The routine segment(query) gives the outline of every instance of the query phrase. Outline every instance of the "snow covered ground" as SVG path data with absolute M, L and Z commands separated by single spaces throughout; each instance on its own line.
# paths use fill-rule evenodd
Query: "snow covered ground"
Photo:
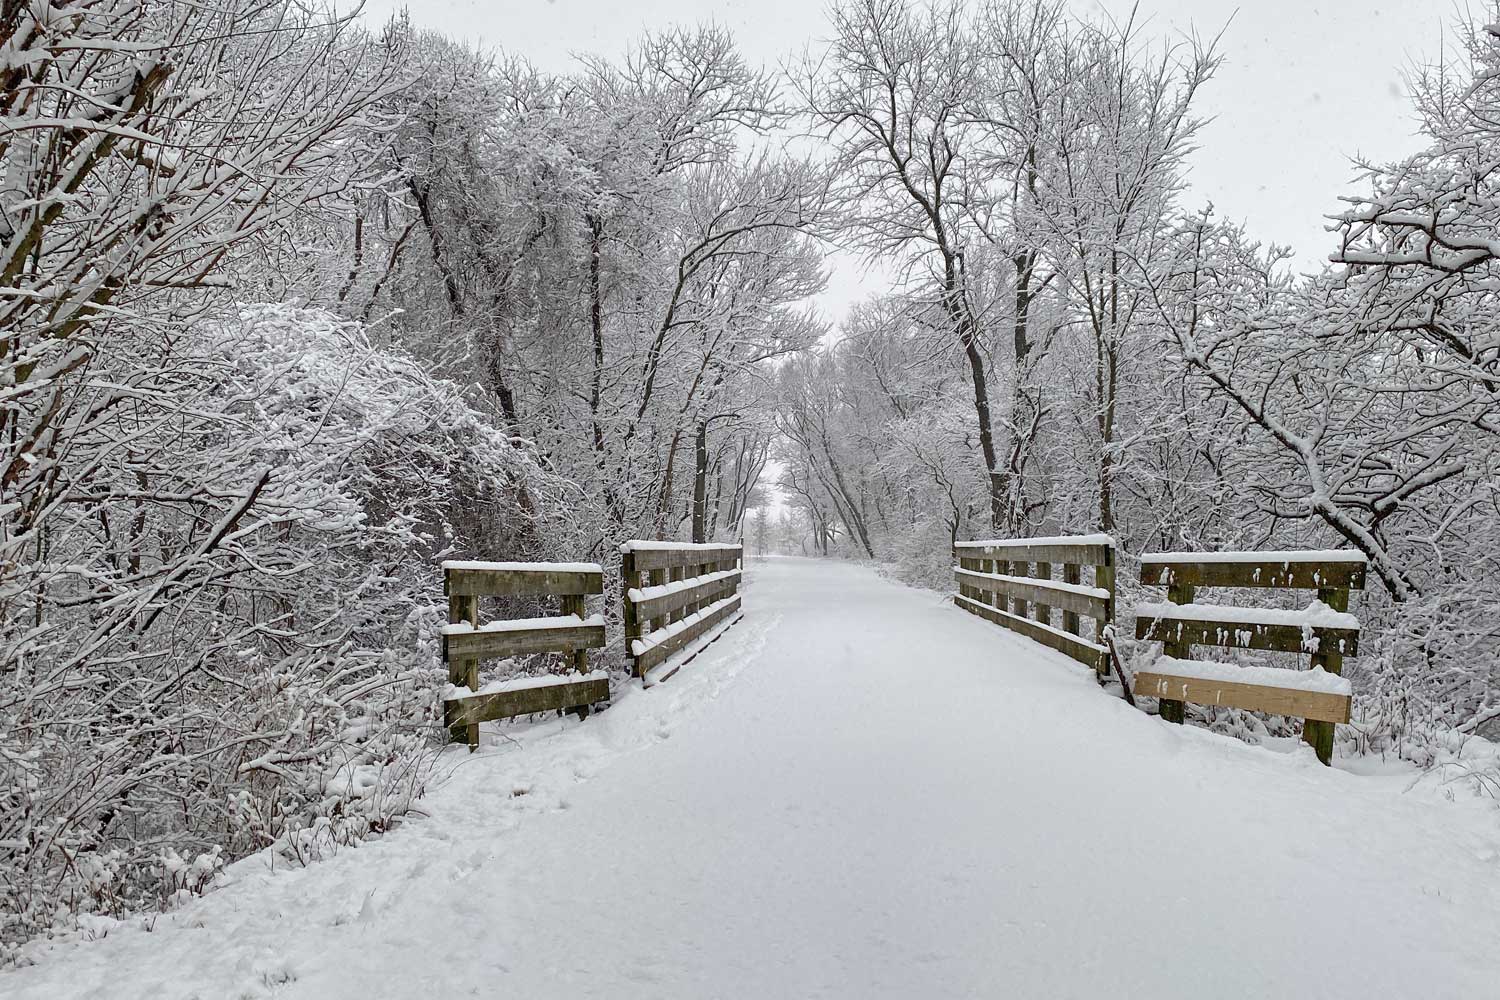
M 312 868 L 268 873 L 257 859 L 234 867 L 231 884 L 142 930 L 130 921 L 96 941 L 60 945 L 0 980 L 5 998 L 484 997 L 574 998 L 1253 997 L 1308 994 L 1328 998 L 1493 996 L 1500 923 L 1500 816 L 1490 799 L 1410 773 L 1367 777 L 1317 766 L 1309 749 L 1283 754 L 1148 718 L 1098 690 L 1085 667 L 921 593 L 840 563 L 777 559 L 752 565 L 743 622 L 670 681 L 645 692 L 634 686 L 605 714 L 537 726 L 470 757 L 455 751 L 453 778 L 425 802 L 431 816 Z

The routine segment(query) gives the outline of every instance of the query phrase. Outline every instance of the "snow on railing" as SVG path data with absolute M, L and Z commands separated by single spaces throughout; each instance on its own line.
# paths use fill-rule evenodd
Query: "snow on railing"
M 692 543 L 631 540 L 621 546 L 626 650 L 632 660 L 634 673 L 649 685 L 668 678 L 704 646 L 719 635 L 739 619 L 742 546 L 736 544 Z M 685 651 L 687 655 L 668 663 L 673 654 Z
M 621 545 L 620 550 L 622 554 L 633 552 L 668 552 L 691 553 L 709 553 L 727 550 L 739 550 L 742 546 L 722 543 L 695 543 L 668 541 L 638 540 L 629 540 Z
M 1357 617 L 1349 613 L 1337 611 L 1320 601 L 1315 600 L 1302 609 L 1251 608 L 1225 605 L 1193 603 L 1180 604 L 1147 602 L 1137 604 L 1135 609 L 1138 617 L 1187 620 L 1205 622 L 1225 622 L 1302 627 L 1307 626 L 1358 630 L 1359 624 Z
M 1168 587 L 1168 603 L 1144 602 L 1136 607 L 1136 638 L 1162 642 L 1162 655 L 1153 668 L 1136 674 L 1136 693 L 1159 697 L 1159 715 L 1168 721 L 1182 723 L 1187 703 L 1224 706 L 1304 718 L 1304 736 L 1325 765 L 1331 760 L 1334 724 L 1350 721 L 1351 689 L 1341 676 L 1344 655 L 1356 655 L 1360 627 L 1357 617 L 1348 612 L 1351 591 L 1363 589 L 1366 570 L 1364 555 L 1345 550 L 1190 553 L 1146 553 L 1141 558 L 1141 583 Z M 1199 586 L 1232 589 L 1316 589 L 1318 598 L 1299 610 L 1198 603 L 1193 599 Z M 1309 656 L 1311 670 L 1303 671 L 1192 660 L 1192 645 L 1285 652 Z
M 1115 541 L 1111 535 L 1097 533 L 1085 535 L 975 540 L 956 543 L 956 548 L 964 549 L 985 548 L 1031 548 L 1045 546 L 1077 546 L 1092 545 L 1115 546 Z
M 1169 677 L 1207 681 L 1217 681 L 1348 696 L 1352 689 L 1348 679 L 1318 667 L 1301 671 L 1265 666 L 1245 666 L 1215 661 L 1187 660 L 1163 656 L 1153 663 L 1152 672 Z
M 1196 563 L 1325 563 L 1332 562 L 1365 564 L 1367 560 L 1363 553 L 1347 550 L 1272 550 L 1268 551 L 1195 552 L 1155 552 L 1142 554 L 1139 560 L 1143 563 L 1171 563 L 1175 562 Z
M 573 562 L 532 562 L 457 560 L 446 560 L 441 563 L 441 568 L 445 571 L 470 571 L 527 575 L 562 574 L 575 574 L 579 575 L 602 574 L 602 567 L 597 563 Z

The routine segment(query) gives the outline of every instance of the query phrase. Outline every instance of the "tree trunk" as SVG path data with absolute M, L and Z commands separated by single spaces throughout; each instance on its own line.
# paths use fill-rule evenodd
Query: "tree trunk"
M 604 432 L 599 418 L 602 390 L 602 376 L 605 360 L 600 272 L 602 249 L 602 223 L 592 216 L 588 219 L 590 242 L 590 254 L 588 275 L 590 318 L 593 346 L 593 367 L 590 394 L 590 404 L 593 444 L 595 451 L 602 454 L 604 447 Z
M 976 326 L 963 299 L 963 290 L 959 278 L 955 253 L 945 252 L 944 308 L 954 326 L 969 365 L 982 455 L 988 476 L 992 527 L 998 529 L 1003 526 L 1003 500 L 1005 485 L 1000 474 L 992 429 L 992 421 L 983 356 L 978 347 Z
M 700 420 L 697 425 L 695 439 L 695 472 L 692 515 L 692 541 L 700 544 L 706 542 L 706 520 L 708 467 L 707 428 L 707 421 Z

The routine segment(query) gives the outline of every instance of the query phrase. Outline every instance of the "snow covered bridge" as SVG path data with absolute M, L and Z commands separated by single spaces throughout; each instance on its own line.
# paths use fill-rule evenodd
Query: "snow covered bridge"
M 430 815 L 318 866 L 270 874 L 256 858 L 233 867 L 231 884 L 156 922 L 152 934 L 127 924 L 0 980 L 6 997 L 474 997 L 572 998 L 1255 997 L 1311 993 L 1324 997 L 1495 995 L 1494 942 L 1500 927 L 1500 834 L 1488 804 L 1468 796 L 1447 802 L 1435 777 L 1356 775 L 1186 727 L 1164 725 L 1100 693 L 1088 667 L 961 611 L 945 596 L 906 589 L 839 562 L 780 559 L 751 565 L 744 622 L 665 685 L 630 691 L 589 722 L 549 721 L 473 755 L 452 749 L 453 776 L 426 801 Z

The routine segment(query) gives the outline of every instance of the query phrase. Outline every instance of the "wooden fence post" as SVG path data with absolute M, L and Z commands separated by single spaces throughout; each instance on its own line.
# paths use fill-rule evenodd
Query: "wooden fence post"
M 1105 619 L 1101 621 L 1096 620 L 1094 642 L 1099 645 L 1106 644 L 1105 629 L 1113 625 L 1116 613 L 1116 551 L 1112 543 L 1104 549 L 1103 563 L 1094 565 L 1094 586 L 1107 591 Z M 1105 679 L 1109 672 L 1109 661 L 1107 656 L 1102 656 L 1097 667 L 1098 676 Z
M 1051 563 L 1045 562 L 1036 562 L 1033 578 L 1049 582 L 1052 578 L 1052 570 Z M 1051 607 L 1037 602 L 1034 606 L 1035 619 L 1042 624 L 1051 625 Z
M 1331 762 L 1336 724 L 1327 721 L 1305 720 L 1303 739 L 1313 747 L 1320 762 L 1326 765 Z M 1347 613 L 1351 591 L 1347 588 L 1319 588 L 1318 599 L 1335 611 Z M 1343 653 L 1324 652 L 1320 646 L 1319 651 L 1309 658 L 1312 668 L 1321 667 L 1329 673 L 1341 675 L 1343 663 Z
M 636 569 L 636 559 L 634 551 L 627 549 L 622 555 L 622 595 L 625 654 L 634 662 L 633 642 L 643 636 L 642 626 L 637 615 L 635 604 L 629 597 L 630 590 L 636 586 L 639 575 Z
M 1073 585 L 1081 585 L 1082 574 L 1080 565 L 1076 563 L 1064 563 L 1063 582 Z M 1063 627 L 1065 631 L 1075 636 L 1080 635 L 1080 622 L 1078 613 L 1074 611 L 1064 610 L 1063 617 Z
M 456 595 L 448 594 L 448 620 L 450 624 L 467 622 L 478 629 L 479 623 L 479 597 L 474 595 Z M 477 692 L 479 685 L 479 660 L 475 658 L 449 659 L 449 682 L 456 686 L 468 686 L 471 692 Z M 475 723 L 466 726 L 450 724 L 454 711 L 453 703 L 446 703 L 445 708 L 445 722 L 449 722 L 450 742 L 467 742 L 471 752 L 478 748 L 479 741 L 479 725 Z M 445 574 L 445 591 L 448 591 L 448 581 Z
M 685 577 L 684 575 L 685 567 L 679 566 L 674 566 L 668 572 L 666 582 L 674 583 L 682 581 Z M 677 609 L 669 614 L 667 620 L 671 624 L 679 621 L 689 613 L 687 607 Z
M 581 620 L 585 620 L 587 616 L 585 595 L 562 595 L 561 600 L 561 610 L 564 615 L 575 615 Z M 585 647 L 572 652 L 572 665 L 576 672 L 586 673 L 588 669 L 588 651 Z
M 1159 713 L 1161 718 L 1167 721 L 1180 724 L 1184 722 L 1185 714 L 1185 703 L 1179 700 L 1160 698 L 1159 703 Z M 1168 602 L 1180 605 L 1192 603 L 1195 592 L 1194 585 L 1173 583 L 1168 586 Z M 1174 640 L 1163 643 L 1162 655 L 1182 659 L 1190 658 L 1191 644 Z

